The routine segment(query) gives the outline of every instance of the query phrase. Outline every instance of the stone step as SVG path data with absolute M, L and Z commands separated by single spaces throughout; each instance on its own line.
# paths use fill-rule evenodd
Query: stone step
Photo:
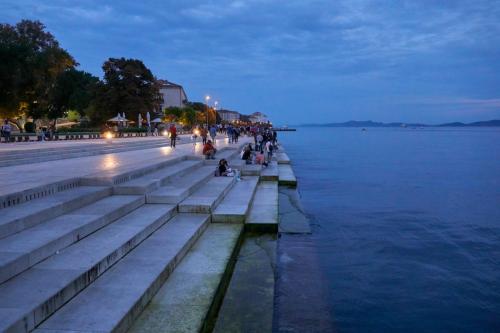
M 112 189 L 109 187 L 94 187 L 82 186 L 56 193 L 52 195 L 10 207 L 1 210 L 0 219 L 0 239 L 21 231 L 58 216 L 92 203 L 112 194 Z
M 144 140 L 138 139 L 138 141 L 131 141 L 121 142 L 118 140 L 113 141 L 113 143 L 108 143 L 104 140 L 92 141 L 92 143 L 84 144 L 84 143 L 76 145 L 66 146 L 61 146 L 55 141 L 53 145 L 41 146 L 40 145 L 36 148 L 11 150 L 0 151 L 0 157 L 20 157 L 30 154 L 48 154 L 52 153 L 55 154 L 63 152 L 80 151 L 90 151 L 100 149 L 106 149 L 124 147 L 139 147 L 168 142 L 163 138 L 156 140 Z M 58 140 L 63 144 L 63 140 Z
M 278 163 L 275 161 L 271 161 L 268 165 L 267 167 L 263 167 L 261 172 L 260 175 L 260 179 L 263 181 L 278 181 L 279 179 L 279 174 Z
M 185 213 L 204 213 L 211 214 L 215 208 L 224 198 L 236 181 L 236 177 L 213 177 L 192 194 L 182 201 L 178 206 L 178 211 Z
M 211 166 L 204 166 L 191 173 L 177 179 L 172 179 L 169 183 L 164 186 L 162 186 L 157 190 L 147 194 L 146 197 L 146 202 L 151 203 L 166 203 L 177 204 L 183 200 L 191 194 L 203 184 L 213 177 L 215 172 L 215 167 Z
M 231 224 L 210 224 L 208 228 L 189 252 L 139 317 L 129 331 L 133 333 L 145 332 L 186 333 L 211 331 L 207 324 L 212 321 L 220 304 L 238 249 L 243 229 L 241 225 Z
M 273 160 L 277 161 L 278 164 L 290 164 L 290 159 L 286 153 L 284 152 L 276 152 L 273 157 Z
M 245 160 L 240 160 L 242 159 L 238 157 L 232 159 L 228 162 L 229 166 L 234 169 L 240 170 L 242 176 L 260 176 L 262 170 L 262 166 L 257 164 L 246 164 Z
M 39 224 L 35 226 L 0 240 L 0 284 L 60 250 L 74 243 L 144 204 L 144 196 L 111 196 L 66 214 Z
M 244 223 L 246 218 L 256 190 L 259 179 L 258 177 L 245 177 L 235 184 L 215 210 L 212 215 L 212 222 L 229 223 Z
M 234 157 L 239 156 L 239 150 L 234 148 L 227 148 L 225 149 L 220 151 L 215 154 L 215 159 L 213 160 L 204 160 L 204 163 L 208 165 L 218 165 L 218 164 L 221 159 L 225 159 L 228 161 L 231 159 L 236 158 Z
M 97 173 L 85 176 L 81 179 L 82 185 L 103 186 L 115 186 L 159 170 L 166 167 L 187 159 L 185 156 L 176 156 L 168 159 L 158 161 L 154 160 L 149 163 L 144 163 L 144 166 L 139 167 L 135 164 L 125 165 L 124 166 L 111 168 L 107 170 L 103 170 Z
M 63 250 L 57 255 L 52 256 L 10 280 L 0 286 L 0 332 L 10 330 L 20 332 L 27 332 L 32 330 L 64 304 L 89 285 L 156 230 L 167 222 L 176 212 L 176 207 L 172 205 L 150 205 L 146 204 L 89 236 Z
M 217 320 L 211 333 L 246 332 L 272 333 L 274 309 L 276 257 L 278 241 L 277 234 L 264 234 L 246 233 L 242 242 L 231 277 L 220 308 L 217 314 Z M 306 330 L 300 332 L 312 332 Z
M 174 177 L 181 176 L 194 170 L 202 165 L 202 161 L 185 160 L 146 175 L 120 184 L 114 187 L 114 194 L 145 194 L 155 190 Z
M 282 185 L 292 187 L 296 187 L 297 185 L 297 180 L 295 176 L 292 168 L 291 165 L 287 164 L 280 164 L 278 165 L 279 175 L 279 185 Z
M 0 167 L 9 166 L 50 161 L 57 160 L 82 157 L 114 153 L 143 149 L 148 149 L 158 147 L 165 146 L 169 143 L 165 142 L 158 142 L 133 146 L 125 144 L 119 147 L 114 146 L 103 148 L 97 147 L 93 149 L 80 150 L 76 149 L 54 152 L 50 151 L 50 152 L 35 153 L 17 156 L 13 156 L 0 160 Z
M 38 327 L 34 332 L 125 332 L 139 315 L 145 307 L 209 224 L 209 216 L 198 214 L 178 214 L 144 241 L 121 260 L 51 316 Z
M 267 232 L 277 232 L 278 228 L 278 182 L 264 181 L 258 184 L 253 202 L 252 203 L 245 225 L 245 229 L 250 231 Z

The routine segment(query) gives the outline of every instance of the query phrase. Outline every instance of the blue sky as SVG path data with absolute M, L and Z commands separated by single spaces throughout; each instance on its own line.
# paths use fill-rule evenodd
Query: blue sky
M 136 1 L 61 0 L 47 1 L 23 0 L 3 0 L 0 4 L 0 22 L 14 23 L 23 18 L 41 20 L 60 42 L 79 61 L 81 69 L 102 77 L 101 64 L 109 57 L 141 58 L 157 77 L 183 84 L 190 100 L 202 100 L 207 93 L 217 99 L 223 108 L 235 109 L 245 113 L 260 111 L 268 114 L 275 123 L 286 124 L 356 120 L 423 122 L 473 121 L 500 118 L 500 1 L 468 0 L 418 0 L 410 1 L 310 0 L 154 1 L 150 0 Z

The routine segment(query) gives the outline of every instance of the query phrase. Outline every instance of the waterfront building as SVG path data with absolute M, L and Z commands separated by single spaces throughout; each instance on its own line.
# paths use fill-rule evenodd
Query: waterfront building
M 236 111 L 224 110 L 219 110 L 217 111 L 222 121 L 229 122 L 234 122 L 240 120 L 241 115 L 237 112 Z
M 267 123 L 268 121 L 268 116 L 260 112 L 255 112 L 251 114 L 250 115 L 249 119 L 250 117 L 251 122 L 258 123 Z
M 163 97 L 163 102 L 161 106 L 161 111 L 168 107 L 181 107 L 179 108 L 185 107 L 187 100 L 187 96 L 182 86 L 178 84 L 165 80 L 159 80 L 160 84 L 161 84 L 160 91 Z

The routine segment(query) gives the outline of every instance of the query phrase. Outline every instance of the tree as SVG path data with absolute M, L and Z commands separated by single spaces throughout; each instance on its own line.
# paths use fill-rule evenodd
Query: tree
M 95 110 L 92 114 L 94 122 L 115 116 L 118 113 L 125 112 L 128 119 L 137 119 L 139 113 L 154 112 L 160 111 L 160 106 L 162 102 L 162 96 L 159 92 L 160 86 L 156 79 L 148 68 L 138 59 L 111 58 L 103 64 L 104 78 L 104 82 L 97 87 Z
M 37 119 L 44 116 L 49 108 L 49 97 L 50 91 L 60 73 L 77 65 L 72 56 L 65 50 L 60 47 L 58 42 L 50 32 L 45 31 L 45 26 L 39 21 L 22 20 L 14 26 L 7 24 L 0 24 L 0 117 L 19 117 L 24 113 L 28 113 Z
M 56 81 L 49 94 L 49 107 L 47 115 L 49 119 L 56 119 L 63 116 L 68 110 L 75 110 L 81 115 L 85 115 L 85 111 L 89 106 L 95 97 L 97 86 L 99 79 L 88 73 L 71 68 L 59 74 Z

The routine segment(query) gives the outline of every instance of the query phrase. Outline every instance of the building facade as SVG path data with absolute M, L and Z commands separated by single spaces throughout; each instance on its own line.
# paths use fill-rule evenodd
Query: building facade
M 160 84 L 161 84 L 160 91 L 163 97 L 163 102 L 161 106 L 161 110 L 170 107 L 177 107 L 181 108 L 185 107 L 185 103 L 187 102 L 187 96 L 182 86 L 166 80 L 159 80 Z
M 238 112 L 227 110 L 219 110 L 217 111 L 222 121 L 229 122 L 234 122 L 240 120 L 240 115 Z
M 266 115 L 260 112 L 255 112 L 249 115 L 250 119 L 250 120 L 255 123 L 267 123 L 268 121 L 268 119 Z

